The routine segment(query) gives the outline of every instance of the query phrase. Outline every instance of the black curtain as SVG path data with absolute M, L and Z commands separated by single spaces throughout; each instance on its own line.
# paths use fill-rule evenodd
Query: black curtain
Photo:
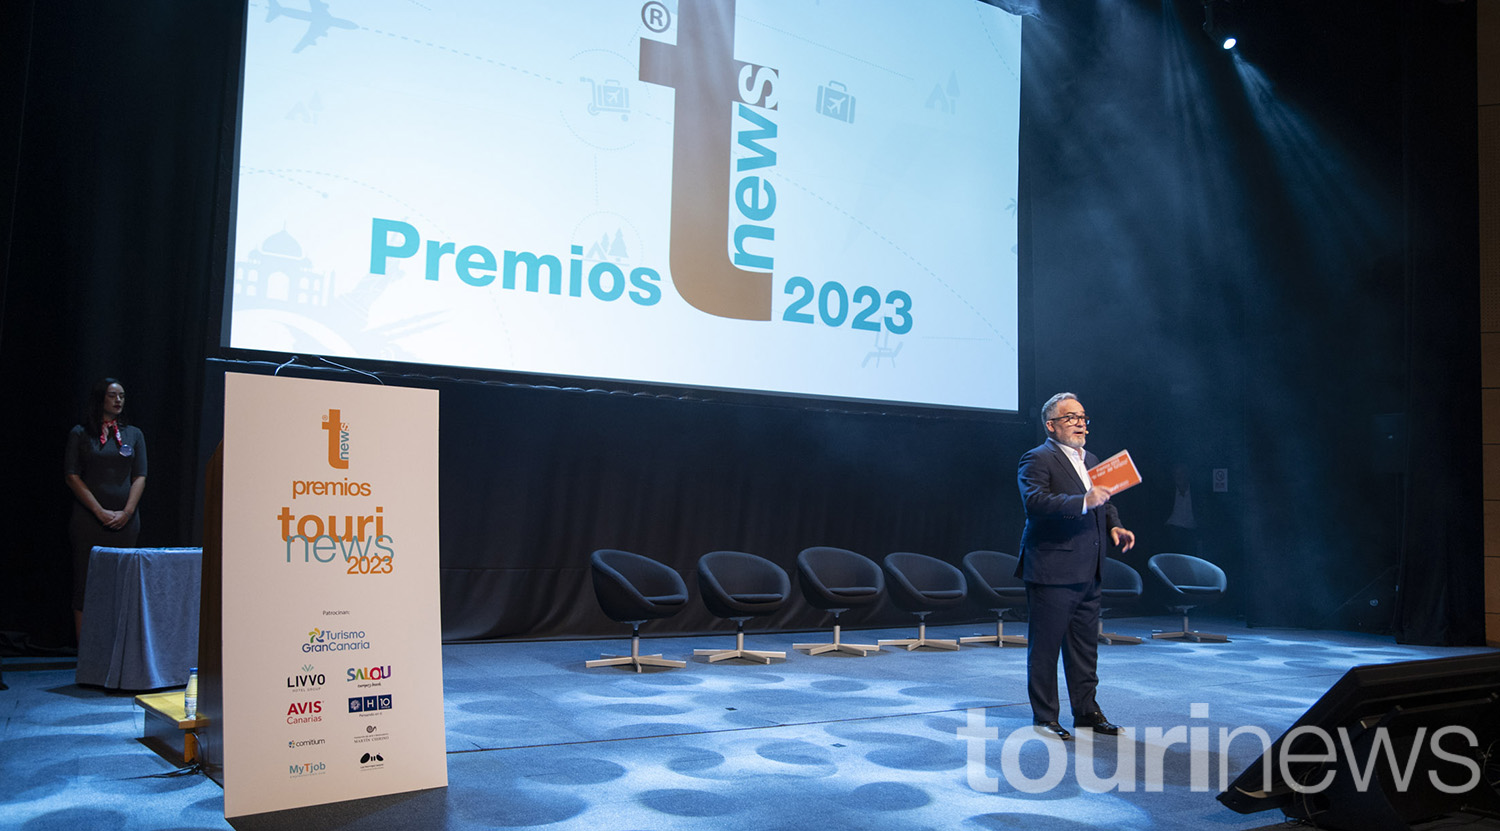
M 1406 264 L 1408 278 L 1405 323 L 1408 350 L 1404 442 L 1408 486 L 1400 535 L 1403 545 L 1395 634 L 1403 642 L 1438 645 L 1485 642 L 1483 480 L 1477 424 L 1483 405 L 1480 387 L 1478 196 L 1478 130 L 1477 85 L 1475 4 L 1413 4 L 1401 7 L 1403 33 L 1401 95 L 1403 100 Z
M 1482 642 L 1481 520 L 1477 429 L 1466 438 L 1447 417 L 1478 411 L 1472 5 L 1386 0 L 1348 19 L 1333 4 L 1262 0 L 1239 64 L 1201 37 L 1199 2 L 1037 2 L 1023 34 L 1022 279 L 1030 310 L 1021 327 L 1037 348 L 1021 397 L 1028 409 L 1059 388 L 1079 393 L 1094 419 L 1093 447 L 1132 450 L 1149 481 L 1117 500 L 1142 540 L 1133 564 L 1159 548 L 1171 464 L 1187 463 L 1197 478 L 1207 554 L 1230 570 L 1233 597 L 1220 611 L 1243 611 L 1253 624 L 1390 627 L 1390 594 L 1401 574 L 1399 637 L 1421 643 Z M 23 1 L 0 8 L 0 141 L 0 278 L 0 371 L 15 448 L 3 498 L 11 519 L 0 580 L 0 628 L 49 646 L 70 641 L 61 446 L 91 379 L 118 374 L 152 446 L 142 544 L 196 544 L 203 462 L 220 437 L 223 370 L 269 371 L 270 365 L 229 364 L 217 344 L 233 154 L 232 121 L 243 7 L 239 2 L 148 0 L 120 7 Z M 1013 550 L 1020 524 L 1014 462 L 1041 434 L 1033 418 L 837 411 L 820 405 L 603 385 L 566 390 L 503 377 L 484 384 L 398 369 L 385 380 L 441 389 L 443 622 L 449 639 L 610 634 L 587 585 L 588 551 L 618 546 L 670 560 L 691 580 L 695 557 L 714 548 L 745 548 L 788 564 L 804 545 L 840 544 L 876 557 L 907 548 L 955 560 L 970 548 Z M 657 631 L 704 629 L 716 624 L 698 607 Z M 819 626 L 823 618 L 794 605 L 773 626 Z M 1333 36 L 1352 23 L 1371 39 L 1358 49 Z M 1207 485 L 1211 470 L 1228 471 L 1228 492 Z M 867 621 L 903 620 L 884 608 Z
M 218 331 L 211 300 L 224 271 L 215 251 L 213 218 L 220 207 L 226 114 L 233 112 L 242 8 L 235 2 L 57 3 L 25 0 L 4 5 L 5 71 L 6 107 L 16 104 L 15 117 L 3 119 L 4 147 L 15 147 L 13 177 L 0 200 L 13 209 L 3 233 L 4 303 L 0 326 L 0 383 L 6 391 L 14 468 L 3 484 L 8 527 L 0 589 L 0 629 L 23 632 L 45 646 L 72 642 L 65 519 L 71 497 L 62 482 L 62 439 L 80 417 L 88 385 L 110 374 L 125 382 L 128 413 L 146 434 L 151 457 L 148 485 L 140 507 L 142 544 L 192 544 L 200 478 L 196 441 L 203 397 L 202 368 L 208 342 Z

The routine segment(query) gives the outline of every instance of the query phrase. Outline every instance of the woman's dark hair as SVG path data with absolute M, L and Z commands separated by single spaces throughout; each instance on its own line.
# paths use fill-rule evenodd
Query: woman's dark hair
M 97 434 L 102 428 L 104 399 L 109 387 L 114 384 L 118 384 L 124 387 L 123 383 L 113 377 L 106 377 L 97 381 L 90 389 L 85 418 L 85 425 L 91 434 Z M 117 420 L 118 424 L 122 427 L 128 423 L 125 410 L 122 409 L 121 413 Z

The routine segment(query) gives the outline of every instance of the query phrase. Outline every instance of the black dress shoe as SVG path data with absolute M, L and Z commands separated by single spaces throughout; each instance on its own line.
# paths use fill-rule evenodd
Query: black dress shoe
M 1108 721 L 1104 714 L 1098 710 L 1084 715 L 1075 717 L 1074 722 L 1075 729 L 1089 729 L 1098 734 L 1111 735 L 1118 735 L 1123 732 L 1123 728 Z
M 1034 721 L 1034 730 L 1045 736 L 1065 741 L 1071 740 L 1073 737 L 1071 733 L 1060 725 L 1058 721 Z

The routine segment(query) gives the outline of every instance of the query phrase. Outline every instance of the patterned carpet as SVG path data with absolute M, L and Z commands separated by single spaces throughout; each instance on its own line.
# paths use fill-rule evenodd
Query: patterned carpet
M 1220 728 L 1260 727 L 1275 739 L 1352 666 L 1468 654 L 1487 650 L 1398 646 L 1387 637 L 1345 632 L 1247 629 L 1237 622 L 1205 619 L 1194 624 L 1232 637 L 1228 645 L 1150 641 L 1139 646 L 1101 646 L 1101 704 L 1112 720 L 1130 728 L 1129 736 L 1057 745 L 1034 736 L 1025 700 L 1024 649 L 966 645 L 961 652 L 884 650 L 868 657 L 806 656 L 790 644 L 815 638 L 804 633 L 750 634 L 747 646 L 791 653 L 771 666 L 691 658 L 693 648 L 729 645 L 733 634 L 650 640 L 646 650 L 688 660 L 688 668 L 637 673 L 614 668 L 585 669 L 584 661 L 629 645 L 624 642 L 547 642 L 451 645 L 443 647 L 449 788 L 236 819 L 236 829 L 466 829 L 543 827 L 560 831 L 699 828 L 774 829 L 1252 829 L 1281 826 L 1279 811 L 1240 816 L 1214 800 L 1221 786 L 1261 754 L 1253 738 L 1219 746 Z M 8 658 L 0 700 L 0 830 L 227 829 L 220 788 L 200 774 L 162 777 L 174 767 L 139 742 L 145 723 L 131 695 L 75 686 L 71 661 Z M 1177 619 L 1133 618 L 1110 621 L 1113 630 L 1140 636 L 1171 627 Z M 931 627 L 936 638 L 985 634 L 984 624 Z M 845 633 L 850 641 L 907 636 L 903 630 Z M 1498 826 L 1447 821 L 1442 828 Z

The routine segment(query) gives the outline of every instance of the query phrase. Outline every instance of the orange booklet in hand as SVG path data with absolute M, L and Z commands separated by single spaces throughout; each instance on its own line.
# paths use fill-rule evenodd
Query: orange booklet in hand
M 1141 483 L 1141 477 L 1127 450 L 1122 450 L 1087 471 L 1093 486 L 1103 487 L 1113 495 Z

